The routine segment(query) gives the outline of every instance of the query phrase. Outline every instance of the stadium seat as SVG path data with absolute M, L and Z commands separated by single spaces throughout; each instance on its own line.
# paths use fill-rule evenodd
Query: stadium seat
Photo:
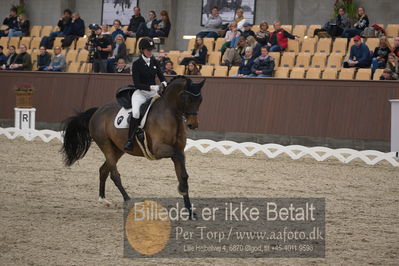
M 298 55 L 299 51 L 300 42 L 297 40 L 288 39 L 288 45 L 286 51 L 287 52 L 292 52 L 296 54 L 294 55 Z
M 9 38 L 7 37 L 1 37 L 0 40 L 0 45 L 4 47 L 4 48 L 8 47 Z M 16 48 L 18 48 L 17 45 Z
M 79 53 L 76 61 L 79 62 L 86 62 L 88 58 L 89 52 L 86 50 L 80 50 L 80 52 Z
M 178 65 L 179 63 L 179 61 L 180 51 L 174 50 L 175 51 L 170 51 L 167 53 L 167 57 L 169 57 L 171 61 L 172 61 L 174 65 Z
M 386 36 L 389 37 L 395 37 L 399 36 L 399 24 L 388 24 L 386 30 L 385 28 L 386 34 Z
M 32 49 L 39 49 L 40 44 L 41 40 L 41 37 L 35 37 L 31 40 L 30 47 Z
M 90 63 L 83 63 L 80 69 L 80 73 L 81 72 L 87 73 L 92 72 L 92 64 Z
M 176 75 L 184 75 L 185 67 L 186 66 L 180 65 L 175 65 L 174 67 L 174 71 L 178 74 Z
M 394 46 L 394 39 L 396 38 L 388 38 L 388 41 L 393 49 Z
M 36 25 L 34 27 L 33 25 L 30 31 L 30 36 L 33 37 L 40 37 L 42 26 Z
M 319 29 L 323 27 L 320 25 L 310 25 L 307 31 L 307 32 L 306 36 L 311 37 L 313 37 L 313 34 L 315 29 Z
M 355 68 L 342 68 L 339 74 L 339 75 L 338 79 L 343 80 L 353 80 L 355 72 Z
M 180 53 L 179 60 L 179 64 L 183 59 L 183 58 L 191 56 L 191 51 L 182 51 L 184 52 Z
M 209 54 L 208 62 L 207 63 L 211 65 L 220 65 L 221 57 L 221 52 L 211 52 L 207 53 Z
M 326 69 L 325 69 L 322 75 L 322 79 L 337 79 L 337 71 L 336 69 L 328 68 Z
M 326 64 L 327 54 L 321 53 L 316 53 L 313 57 L 311 65 L 311 67 L 324 69 Z
M 122 31 L 125 32 L 129 31 L 128 30 L 128 25 L 126 25 L 122 27 Z
M 309 54 L 313 55 L 315 51 L 316 39 L 314 38 L 306 38 L 302 43 L 301 53 L 302 52 L 311 53 Z
M 383 69 L 376 69 L 376 71 L 374 73 L 373 80 L 379 80 L 381 75 L 382 75 L 383 71 L 385 70 Z
M 56 25 L 57 26 L 53 26 L 52 30 L 53 32 L 58 31 L 60 31 L 60 28 Z
M 303 79 L 305 76 L 305 69 L 303 68 L 293 68 L 291 72 L 290 77 L 291 78 Z
M 320 79 L 321 75 L 321 69 L 319 68 L 309 68 L 306 74 L 306 78 L 309 79 Z
M 137 39 L 136 42 L 135 51 L 139 51 L 139 46 L 138 48 L 140 41 L 144 38 L 142 37 L 141 37 Z
M 205 38 L 202 40 L 204 40 L 204 44 L 207 48 L 209 53 L 210 52 L 214 50 L 214 45 L 215 41 L 214 38 Z
M 12 45 L 16 47 L 19 47 L 20 41 L 20 37 L 12 37 L 9 41 L 8 45 L 10 46 Z M 29 46 L 26 47 L 29 49 Z
M 72 62 L 68 67 L 67 72 L 79 72 L 80 68 L 80 63 L 78 62 Z
M 331 43 L 332 39 L 330 38 L 320 38 L 317 44 L 317 53 L 323 53 L 328 55 L 329 54 L 330 54 L 331 47 Z
M 221 48 L 225 42 L 225 39 L 223 38 L 219 38 L 216 40 L 215 47 L 214 51 L 220 51 Z
M 91 33 L 91 30 L 87 27 L 85 29 L 85 34 L 87 38 Z M 81 72 L 82 72 L 82 71 L 81 70 Z
M 5 30 L 9 27 L 7 25 L 0 25 L 0 30 Z
M 332 53 L 342 53 L 340 54 L 345 55 L 347 50 L 347 38 L 336 38 L 333 44 L 332 51 Z
M 81 37 L 81 39 L 80 37 L 76 43 L 76 49 L 84 49 L 85 46 L 87 42 L 87 38 Z
M 280 66 L 282 67 L 289 68 L 289 69 L 293 68 L 293 67 L 295 63 L 295 53 L 286 52 L 282 54 L 281 61 Z
M 292 34 L 298 36 L 299 36 L 302 40 L 306 33 L 306 30 L 307 26 L 305 25 L 295 25 L 293 30 Z
M 297 68 L 303 68 L 308 69 L 310 64 L 311 55 L 308 53 L 299 53 L 299 56 L 298 54 L 295 66 Z
M 53 48 L 58 46 L 61 47 L 62 47 L 62 40 L 65 38 L 63 37 L 56 37 L 53 44 Z
M 292 25 L 282 25 L 281 27 L 286 31 L 290 33 L 292 32 Z
M 53 26 L 43 26 L 40 35 L 41 33 L 40 37 L 49 36 L 50 34 L 53 30 Z
M 20 40 L 20 45 L 22 44 L 26 45 L 27 48 L 30 49 L 30 46 L 32 38 L 30 37 L 22 37 L 21 42 Z
M 136 38 L 130 38 L 130 37 L 126 39 L 125 43 L 127 50 L 128 54 L 134 54 L 136 50 L 135 51 L 136 43 Z
M 260 25 L 253 25 L 251 29 L 253 32 L 254 30 L 254 34 L 255 33 L 260 30 Z
M 77 62 L 77 56 L 79 52 L 78 50 L 69 50 L 69 51 L 66 57 L 66 61 L 67 63 L 72 62 Z
M 203 65 L 201 69 L 201 71 L 200 71 L 202 76 L 213 76 L 214 66 L 210 65 Z
M 232 66 L 229 71 L 229 76 L 231 77 L 238 74 L 239 67 L 237 66 Z
M 275 64 L 275 70 L 279 67 L 280 59 L 280 52 L 270 52 L 269 55 L 270 56 L 274 58 Z
M 28 52 L 31 56 L 31 60 L 33 61 L 35 60 L 36 62 L 37 58 L 37 57 L 39 53 L 39 49 L 35 49 L 31 50 L 30 52 Z
M 187 47 L 187 51 L 190 51 L 191 52 L 194 48 L 195 43 L 196 39 L 197 38 L 193 38 L 189 40 L 188 43 Z
M 275 72 L 275 73 L 274 77 L 277 78 L 288 78 L 289 76 L 289 70 L 290 70 L 289 68 L 279 67 Z
M 356 75 L 356 80 L 370 80 L 371 78 L 371 69 L 361 69 L 363 68 L 359 69 Z
M 366 44 L 368 47 L 370 51 L 374 52 L 375 48 L 379 46 L 379 38 L 367 38 Z
M 342 66 L 342 62 L 343 54 L 339 53 L 333 53 L 329 56 L 327 64 L 327 68 L 333 68 L 340 69 Z
M 226 66 L 216 66 L 215 69 L 213 76 L 220 77 L 226 77 L 228 74 L 228 67 Z
M 37 71 L 38 69 L 37 65 L 37 61 L 32 59 L 32 71 Z

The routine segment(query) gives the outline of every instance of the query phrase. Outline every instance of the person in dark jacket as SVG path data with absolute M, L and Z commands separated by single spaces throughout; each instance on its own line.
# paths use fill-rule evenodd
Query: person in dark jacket
M 181 61 L 180 65 L 187 65 L 189 61 L 193 60 L 194 61 L 198 64 L 206 64 L 206 59 L 208 50 L 206 46 L 205 46 L 203 42 L 203 38 L 199 37 L 196 37 L 196 42 L 192 51 L 192 53 L 190 57 L 187 57 L 185 58 Z
M 4 55 L 3 50 L 3 46 L 0 45 L 0 66 L 6 65 L 7 59 L 8 58 Z
M 334 20 L 328 22 L 320 29 L 315 29 L 314 34 L 316 37 L 319 33 L 323 32 L 327 33 L 332 37 L 341 36 L 341 35 L 346 28 L 350 28 L 351 24 L 351 20 L 345 12 L 345 8 L 341 7 L 338 11 L 337 17 L 333 19 Z
M 37 70 L 40 71 L 44 71 L 44 69 L 50 65 L 51 61 L 51 55 L 49 54 L 44 46 L 41 46 L 39 49 L 39 54 L 37 57 Z
M 140 110 L 141 105 L 148 99 L 157 95 L 160 88 L 155 81 L 156 76 L 158 77 L 163 87 L 167 86 L 166 80 L 160 67 L 157 60 L 153 57 L 152 52 L 155 48 L 155 45 L 152 39 L 148 38 L 143 38 L 139 43 L 140 57 L 133 63 L 132 70 L 133 83 L 136 89 L 133 94 L 131 99 L 132 101 L 132 113 L 130 117 L 130 123 L 129 127 L 128 140 L 124 148 L 124 149 L 129 151 L 133 150 L 134 136 L 139 124 Z
M 123 35 L 121 36 L 125 37 L 125 34 L 122 29 L 122 25 L 120 20 L 119 19 L 115 19 L 113 22 L 114 31 L 111 33 L 112 39 L 113 37 L 114 41 L 117 35 Z
M 171 61 L 167 61 L 166 60 L 165 65 L 164 75 L 177 75 L 177 74 L 173 69 L 173 62 Z
M 14 64 L 16 56 L 17 56 L 16 51 L 16 50 L 15 46 L 11 45 L 8 49 L 8 56 L 7 56 L 5 64 L 1 65 L 0 64 L 0 69 L 4 70 L 9 69 L 10 65 Z
M 85 34 L 85 23 L 83 19 L 81 19 L 80 14 L 77 12 L 75 12 L 72 17 L 71 31 L 71 35 L 73 35 L 77 37 L 83 37 Z
M 347 38 L 351 38 L 357 35 L 361 35 L 361 34 L 365 29 L 365 28 L 369 27 L 369 20 L 367 15 L 366 14 L 364 7 L 359 7 L 358 9 L 357 22 L 354 24 L 354 28 L 348 28 L 344 29 L 343 33 L 342 33 L 341 37 Z
M 248 22 L 246 22 L 243 24 L 243 28 L 244 30 L 242 32 L 241 36 L 243 36 L 246 40 L 248 36 L 252 36 L 255 37 L 255 33 L 251 30 L 252 25 Z
M 115 68 L 115 73 L 119 73 L 130 74 L 131 70 L 130 69 L 126 64 L 125 59 L 121 58 L 119 58 L 118 62 L 117 60 L 116 70 Z
M 240 65 L 236 77 L 247 77 L 251 76 L 252 72 L 252 67 L 254 63 L 253 52 L 253 48 L 249 46 L 245 48 L 245 55 L 242 59 L 240 63 Z
M 156 28 L 152 28 L 149 33 L 149 37 L 153 38 L 156 37 L 168 37 L 171 27 L 171 25 L 168 13 L 168 12 L 164 10 L 160 12 L 161 18 L 155 26 L 154 27 Z
M 47 36 L 43 37 L 40 43 L 40 46 L 43 46 L 47 48 L 45 49 L 52 49 L 53 45 L 53 43 L 56 37 L 64 37 L 70 35 L 72 35 L 73 31 L 72 30 L 72 11 L 68 9 L 64 10 L 63 16 L 60 19 L 57 24 L 59 31 L 52 32 L 51 31 L 50 36 Z
M 16 27 L 13 29 L 11 29 L 10 28 L 8 36 L 11 37 L 9 38 L 14 37 L 29 36 L 30 30 L 30 21 L 28 20 L 27 19 L 25 14 L 23 13 L 18 16 L 17 21 L 18 22 Z
M 358 35 L 353 38 L 355 44 L 351 47 L 350 52 L 349 60 L 343 63 L 344 68 L 349 68 L 353 67 L 362 68 L 366 68 L 370 67 L 371 62 L 371 58 L 370 51 L 367 45 L 363 43 L 362 42 L 362 38 Z
M 194 60 L 192 60 L 187 64 L 187 68 L 185 70 L 184 75 L 201 75 L 201 73 L 198 66 Z
M 136 37 L 136 35 L 138 28 L 141 23 L 145 23 L 145 20 L 143 16 L 141 16 L 139 7 L 135 7 L 134 10 L 134 14 L 131 19 L 128 27 L 128 31 L 127 31 L 126 35 L 130 37 Z
M 268 50 L 265 46 L 261 48 L 261 55 L 257 58 L 255 59 L 251 69 L 252 74 L 247 77 L 271 77 L 275 66 L 274 58 L 269 55 L 268 54 Z
M 380 43 L 379 47 L 376 47 L 373 54 L 372 63 L 371 65 L 372 71 L 373 74 L 377 68 L 385 68 L 386 64 L 388 60 L 388 55 L 391 53 L 392 49 L 386 37 L 384 36 L 380 38 Z
M 390 69 L 384 69 L 383 73 L 382 74 L 379 79 L 380 80 L 398 80 L 398 75 L 395 73 Z
M 148 20 L 144 23 L 140 23 L 136 35 L 138 37 L 147 37 L 152 29 L 156 29 L 158 22 L 157 18 L 156 20 L 156 15 L 155 11 L 150 11 L 148 15 Z
M 0 37 L 5 36 L 9 36 L 10 30 L 12 30 L 18 28 L 18 24 L 17 9 L 14 7 L 13 6 L 10 10 L 9 16 L 4 19 L 3 21 L 3 25 L 7 26 L 8 28 L 5 30 L 0 31 Z
M 21 45 L 20 46 L 20 53 L 16 56 L 15 61 L 14 63 L 10 65 L 9 69 L 12 70 L 20 70 L 31 71 L 32 69 L 32 63 L 30 54 L 27 53 L 27 47 L 23 44 Z
M 115 65 L 118 60 L 122 58 L 122 59 L 126 60 L 127 55 L 127 51 L 124 38 L 122 35 L 117 35 L 112 45 L 112 50 L 111 55 L 107 60 L 107 72 L 110 73 L 114 73 L 115 71 Z
M 269 38 L 269 42 L 267 45 L 270 52 L 278 52 L 283 51 L 287 48 L 288 44 L 288 38 L 296 40 L 300 39 L 299 38 L 290 34 L 281 27 L 281 23 L 279 21 L 275 21 L 273 25 L 275 30 L 275 31 L 270 33 Z

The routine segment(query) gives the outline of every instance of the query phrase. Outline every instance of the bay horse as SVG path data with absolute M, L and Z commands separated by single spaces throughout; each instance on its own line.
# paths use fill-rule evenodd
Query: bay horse
M 178 76 L 172 80 L 158 100 L 154 102 L 148 114 L 144 128 L 147 138 L 148 147 L 156 159 L 171 158 L 173 162 L 178 181 L 178 191 L 183 197 L 185 206 L 191 214 L 191 204 L 189 196 L 188 175 L 186 170 L 184 149 L 186 144 L 187 135 L 186 128 L 194 129 L 198 127 L 198 121 L 197 116 L 202 99 L 201 92 L 205 79 L 199 83 L 193 83 L 188 77 Z M 99 201 L 105 201 L 105 184 L 109 175 L 123 197 L 124 201 L 130 200 L 130 198 L 122 185 L 121 179 L 117 167 L 117 162 L 125 152 L 134 156 L 145 156 L 135 139 L 133 151 L 125 151 L 124 146 L 128 137 L 128 129 L 117 129 L 114 125 L 114 120 L 121 107 L 117 102 L 97 108 L 92 108 L 68 118 L 63 125 L 64 141 L 61 151 L 63 153 L 65 166 L 70 166 L 85 156 L 93 140 L 99 146 L 105 157 L 105 161 L 99 169 Z

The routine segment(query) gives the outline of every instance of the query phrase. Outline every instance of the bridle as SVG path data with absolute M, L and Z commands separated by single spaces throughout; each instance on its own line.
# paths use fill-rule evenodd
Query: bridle
M 184 93 L 187 93 L 188 94 L 190 98 L 195 98 L 201 96 L 201 92 L 200 92 L 197 94 L 195 94 L 185 89 L 184 88 Z M 197 116 L 198 114 L 198 112 L 185 112 L 185 111 L 182 113 L 186 116 Z

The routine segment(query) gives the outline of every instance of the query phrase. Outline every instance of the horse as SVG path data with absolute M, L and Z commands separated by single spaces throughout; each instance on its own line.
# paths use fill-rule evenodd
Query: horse
M 201 91 L 206 79 L 199 83 L 194 83 L 188 78 L 184 76 L 177 76 L 172 79 L 159 99 L 154 102 L 147 116 L 147 120 L 143 129 L 146 134 L 148 146 L 155 159 L 169 158 L 173 161 L 178 181 L 178 191 L 183 197 L 184 205 L 192 215 L 189 195 L 188 176 L 185 164 L 185 156 L 184 149 L 186 145 L 187 133 L 186 127 L 195 130 L 198 126 L 198 120 L 197 116 L 202 99 Z M 118 103 L 111 103 L 98 108 L 92 108 L 68 118 L 63 125 L 64 143 L 60 151 L 63 155 L 65 166 L 71 166 L 78 160 L 83 158 L 89 149 L 93 139 L 105 156 L 105 161 L 99 169 L 99 201 L 109 202 L 105 199 L 105 184 L 109 175 L 122 195 L 125 202 L 131 199 L 122 185 L 121 179 L 117 167 L 117 162 L 125 153 L 135 156 L 145 156 L 135 140 L 133 151 L 125 151 L 124 146 L 128 137 L 128 129 L 117 129 L 114 125 L 114 120 L 121 107 Z

